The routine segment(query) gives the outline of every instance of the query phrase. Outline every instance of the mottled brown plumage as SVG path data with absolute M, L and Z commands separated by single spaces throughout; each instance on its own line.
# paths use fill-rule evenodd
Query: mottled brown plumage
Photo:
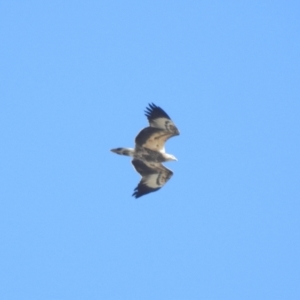
M 162 165 L 161 163 L 166 161 L 177 160 L 175 156 L 165 153 L 165 142 L 170 138 L 179 134 L 178 129 L 168 115 L 159 107 L 152 103 L 146 109 L 145 114 L 149 122 L 149 126 L 141 130 L 135 139 L 135 148 L 117 148 L 110 150 L 113 152 L 121 155 L 132 156 L 133 158 L 132 163 L 137 172 L 142 176 L 142 178 L 139 184 L 136 188 L 133 195 L 137 198 L 149 193 L 156 191 L 162 187 L 172 176 L 173 172 Z

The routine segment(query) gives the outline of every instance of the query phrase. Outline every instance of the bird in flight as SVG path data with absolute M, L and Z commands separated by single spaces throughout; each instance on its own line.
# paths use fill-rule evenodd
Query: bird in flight
M 164 166 L 161 162 L 171 161 L 175 161 L 177 160 L 175 156 L 165 152 L 165 142 L 171 137 L 179 135 L 179 131 L 171 119 L 164 110 L 152 103 L 145 109 L 145 114 L 149 122 L 149 126 L 141 130 L 135 138 L 135 148 L 119 148 L 111 149 L 112 152 L 122 155 L 133 157 L 132 163 L 135 169 L 142 177 L 132 196 L 138 198 L 149 193 L 159 190 L 172 176 L 173 172 Z

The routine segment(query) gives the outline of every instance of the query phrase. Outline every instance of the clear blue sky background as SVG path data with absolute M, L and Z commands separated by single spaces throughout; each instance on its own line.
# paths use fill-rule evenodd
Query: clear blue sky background
M 300 22 L 298 1 L 0 1 L 0 46 L 0 136 L 1 140 L 0 197 L 0 299 L 52 300 L 107 299 L 300 299 L 300 158 Z M 135 200 L 131 195 L 139 179 L 128 158 L 115 155 L 108 150 L 115 147 L 134 145 L 134 137 L 147 123 L 143 111 L 150 101 L 166 110 L 180 130 L 181 135 L 168 141 L 167 151 L 175 155 L 179 161 L 166 163 L 175 175 L 160 191 Z

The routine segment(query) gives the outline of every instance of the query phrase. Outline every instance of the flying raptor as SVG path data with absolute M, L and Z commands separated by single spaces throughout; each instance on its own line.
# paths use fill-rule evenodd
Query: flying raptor
M 119 148 L 111 149 L 112 152 L 122 155 L 133 157 L 132 163 L 135 169 L 142 177 L 132 196 L 138 198 L 149 193 L 157 191 L 170 179 L 173 174 L 173 172 L 162 165 L 162 162 L 177 160 L 175 156 L 165 152 L 165 142 L 170 138 L 174 136 L 179 135 L 179 131 L 173 122 L 164 110 L 152 103 L 145 109 L 145 114 L 149 122 L 149 126 L 141 130 L 135 139 L 135 148 Z

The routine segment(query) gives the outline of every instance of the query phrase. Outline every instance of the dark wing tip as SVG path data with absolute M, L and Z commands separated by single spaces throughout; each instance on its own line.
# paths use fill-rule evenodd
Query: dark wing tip
M 133 197 L 138 198 L 145 195 L 156 191 L 160 189 L 160 187 L 158 188 L 150 188 L 144 184 L 140 183 L 134 190 L 134 194 L 133 192 L 132 196 L 135 196 Z
M 170 119 L 170 118 L 166 112 L 164 110 L 157 106 L 153 103 L 149 103 L 149 107 L 146 108 L 145 113 L 145 114 L 149 121 L 152 120 L 159 118 L 165 118 Z

